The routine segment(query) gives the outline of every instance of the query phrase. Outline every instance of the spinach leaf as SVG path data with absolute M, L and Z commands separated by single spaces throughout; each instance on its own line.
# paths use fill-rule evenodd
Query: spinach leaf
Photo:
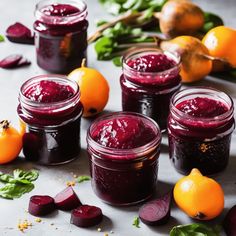
M 34 184 L 30 182 L 37 180 L 39 173 L 37 170 L 24 171 L 19 169 L 17 169 L 13 171 L 13 177 L 12 175 L 0 173 L 0 181 L 6 184 L 4 186 L 0 188 L 0 196 L 4 198 L 11 199 L 17 198 L 21 197 L 24 193 L 30 192 L 34 187 Z
M 174 226 L 170 232 L 170 236 L 220 236 L 220 229 L 217 227 L 212 228 L 206 225 L 202 224 L 195 223 L 193 224 Z

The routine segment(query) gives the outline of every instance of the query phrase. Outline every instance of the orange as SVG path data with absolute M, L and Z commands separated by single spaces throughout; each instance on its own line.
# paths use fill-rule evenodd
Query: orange
M 14 127 L 10 126 L 10 123 L 6 120 L 4 120 L 0 122 L 0 164 L 4 164 L 12 161 L 16 158 L 17 158 L 22 148 L 22 136 Z
M 169 41 L 161 43 L 161 48 L 165 50 L 166 50 L 180 54 L 181 58 L 181 69 L 180 74 L 182 78 L 182 82 L 186 83 L 190 83 L 201 80 L 202 79 L 210 73 L 212 68 L 212 61 L 206 57 L 204 56 L 209 56 L 209 54 L 208 49 L 204 46 L 200 40 L 192 36 L 179 36 Z
M 81 97 L 80 99 L 83 105 L 84 109 L 83 113 L 83 117 L 90 117 L 95 115 L 99 113 L 103 110 L 107 103 L 109 98 L 109 85 L 107 81 L 102 74 L 98 71 L 92 68 L 89 68 L 85 67 L 85 60 L 83 60 L 81 67 L 74 70 L 68 75 L 68 78 L 76 81 L 80 87 Z
M 228 62 L 234 67 L 236 67 L 236 42 L 235 44 L 236 36 L 236 30 L 225 26 L 219 26 L 212 29 L 206 34 L 202 40 L 203 44 L 208 48 L 210 55 L 214 57 L 218 57 L 224 59 Z
M 173 192 L 174 199 L 179 208 L 185 212 L 188 215 L 193 218 L 201 220 L 209 220 L 214 218 L 218 216 L 222 211 L 224 207 L 224 194 L 222 189 L 220 185 L 216 181 L 212 179 L 202 175 L 198 169 L 193 169 L 189 175 L 182 178 L 177 182 L 174 188 L 174 194 Z

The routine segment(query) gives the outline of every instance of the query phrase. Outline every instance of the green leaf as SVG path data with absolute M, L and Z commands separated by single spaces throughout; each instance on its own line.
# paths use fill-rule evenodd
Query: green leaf
M 204 25 L 201 31 L 204 33 L 206 33 L 213 28 L 224 24 L 222 18 L 219 16 L 215 14 L 209 12 L 205 12 L 204 15 Z
M 111 55 L 111 54 L 113 51 L 114 45 L 115 47 L 113 40 L 107 37 L 103 37 L 99 39 L 98 39 L 95 44 L 95 52 L 96 50 L 98 60 L 110 59 Z
M 116 57 L 115 56 L 112 60 L 113 64 L 118 67 L 121 67 L 122 65 L 122 57 L 120 56 Z
M 137 228 L 140 228 L 139 223 L 140 223 L 139 218 L 140 217 L 135 217 L 133 221 L 133 224 L 131 224 Z
M 3 182 L 9 182 L 13 180 L 14 179 L 13 176 L 12 176 L 8 174 L 6 174 L 0 173 L 0 181 Z
M 173 227 L 171 231 L 170 232 L 170 236 L 220 236 L 220 234 L 219 229 L 212 228 L 206 225 L 202 224 L 194 223 L 195 224 L 181 225 Z
M 107 23 L 109 22 L 105 20 L 98 20 L 96 23 L 97 28 L 98 27 Z
M 30 182 L 34 181 L 38 178 L 39 174 L 40 173 L 36 170 L 25 171 L 18 169 L 17 169 L 13 171 L 13 175 L 15 179 L 26 180 L 30 181 Z
M 35 185 L 31 183 L 27 184 L 21 184 L 7 183 L 6 185 L 1 188 L 0 189 L 0 196 L 4 198 L 11 199 L 17 198 L 21 197 L 24 193 L 27 193 L 33 190 L 34 186 Z
M 77 179 L 78 183 L 82 183 L 82 182 L 91 180 L 91 177 L 86 175 L 82 175 L 84 176 L 79 176 Z
M 3 35 L 0 35 L 0 42 L 6 41 L 5 40 Z

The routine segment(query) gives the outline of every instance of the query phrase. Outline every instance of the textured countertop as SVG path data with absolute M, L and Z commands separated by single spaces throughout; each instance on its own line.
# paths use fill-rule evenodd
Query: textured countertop
M 135 228 L 132 224 L 134 217 L 137 216 L 139 206 L 123 208 L 113 207 L 101 202 L 94 194 L 88 181 L 80 184 L 76 184 L 75 189 L 82 202 L 99 206 L 103 209 L 105 218 L 100 225 L 89 229 L 82 229 L 70 224 L 70 214 L 65 212 L 59 211 L 47 217 L 42 218 L 42 223 L 34 223 L 35 218 L 26 213 L 29 197 L 35 194 L 47 194 L 53 196 L 67 186 L 66 182 L 73 179 L 73 174 L 80 175 L 89 174 L 85 140 L 87 129 L 91 122 L 91 120 L 82 119 L 81 133 L 82 151 L 77 160 L 69 164 L 56 167 L 44 167 L 25 162 L 22 158 L 9 165 L 0 166 L 0 171 L 9 172 L 16 168 L 28 169 L 29 168 L 37 168 L 41 171 L 38 179 L 35 183 L 35 189 L 30 193 L 25 195 L 19 199 L 13 200 L 0 199 L 0 235 L 18 236 L 22 234 L 17 229 L 18 220 L 22 220 L 27 219 L 33 222 L 33 227 L 25 231 L 24 235 L 37 236 L 70 235 L 83 236 L 104 235 L 104 232 L 114 231 L 114 235 L 118 236 L 167 235 L 172 227 L 179 224 L 186 224 L 193 221 L 178 209 L 173 206 L 171 220 L 167 225 L 159 227 L 149 227 L 141 223 L 139 228 Z M 46 73 L 36 65 L 34 46 L 14 44 L 6 40 L 4 43 L 0 43 L 0 58 L 16 53 L 23 54 L 32 61 L 32 65 L 28 67 L 11 70 L 6 70 L 0 69 L 0 119 L 7 119 L 11 120 L 13 124 L 17 125 L 18 119 L 16 109 L 18 101 L 17 99 L 20 86 L 23 82 L 33 76 Z M 11 24 L 19 21 L 30 27 L 34 19 L 33 12 L 37 0 L 0 0 L 0 7 L 1 11 L 0 18 L 1 25 L 0 30 L 0 34 L 4 34 L 5 29 Z M 97 61 L 94 52 L 93 46 L 89 46 L 88 55 L 89 66 L 99 69 L 109 81 L 110 85 L 110 99 L 106 109 L 108 111 L 117 111 L 121 110 L 121 94 L 119 82 L 119 77 L 121 73 L 120 68 L 115 68 L 112 63 Z M 228 168 L 222 173 L 214 177 L 221 183 L 225 193 L 225 210 L 221 217 L 212 222 L 212 224 L 217 224 L 231 206 L 236 204 L 236 133 L 234 132 L 232 140 L 230 160 Z M 161 195 L 173 186 L 173 185 L 181 176 L 172 167 L 168 158 L 168 149 L 166 135 L 163 138 L 159 170 L 159 180 L 157 188 L 157 195 Z M 236 0 L 217 0 L 213 1 L 195 0 L 204 10 L 217 13 L 223 17 L 226 25 L 236 27 L 236 21 L 235 17 L 236 7 Z M 197 84 L 211 86 L 217 88 L 226 92 L 236 100 L 236 84 L 232 82 L 227 81 L 214 77 L 210 76 Z M 87 0 L 90 26 L 89 32 L 95 31 L 95 20 L 112 17 L 105 13 L 104 9 L 99 5 L 97 0 Z M 102 232 L 97 232 L 98 227 L 102 228 Z

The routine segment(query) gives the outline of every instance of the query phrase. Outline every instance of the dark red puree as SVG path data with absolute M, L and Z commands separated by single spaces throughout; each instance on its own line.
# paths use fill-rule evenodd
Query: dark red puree
M 138 52 L 127 56 L 124 60 L 123 67 L 123 73 L 120 78 L 120 82 L 122 90 L 122 103 L 123 111 L 128 111 L 137 112 L 152 118 L 157 122 L 161 130 L 165 130 L 169 111 L 170 98 L 180 87 L 180 81 L 178 59 L 176 56 L 172 55 L 172 56 L 164 54 L 165 53 L 148 50 L 141 53 Z
M 218 116 L 223 114 L 229 110 L 226 105 L 218 101 L 212 99 L 196 97 L 196 98 L 181 102 L 176 107 L 181 111 L 191 116 L 196 117 L 210 118 Z
M 41 2 L 36 6 L 36 13 L 35 11 L 36 20 L 34 23 L 36 52 L 37 54 L 37 62 L 40 67 L 51 72 L 58 73 L 68 73 L 74 69 L 81 65 L 82 59 L 86 58 L 87 40 L 87 35 L 88 21 L 86 21 L 87 13 L 86 5 L 80 1 L 72 1 L 71 4 L 63 4 L 63 2 L 56 4 L 51 4 L 51 2 L 46 0 L 45 3 Z
M 24 93 L 25 96 L 31 100 L 34 101 L 42 103 L 46 103 L 57 102 L 65 100 L 73 96 L 74 94 L 74 89 L 67 85 L 63 85 L 52 81 L 44 80 L 46 81 L 41 81 L 33 86 L 28 88 Z
M 78 86 L 76 82 L 68 80 L 66 77 L 55 75 L 47 75 L 45 76 L 39 76 L 26 81 L 21 88 L 20 101 L 18 108 L 18 113 L 20 117 L 27 125 L 27 131 L 24 135 L 23 140 L 23 153 L 28 160 L 40 162 L 42 164 L 51 165 L 64 163 L 73 160 L 78 154 L 80 150 L 80 123 L 82 111 L 82 105 L 80 102 L 80 94 Z
M 144 145 L 148 143 L 155 138 L 155 134 L 152 128 L 144 123 L 143 121 L 137 118 L 136 119 L 127 117 L 128 118 L 119 118 L 105 121 L 98 124 L 96 128 L 92 134 L 93 139 L 98 143 L 106 147 L 120 149 L 130 149 L 139 147 Z
M 168 123 L 169 148 L 170 158 L 173 164 L 178 171 L 184 174 L 188 174 L 192 168 L 197 168 L 204 174 L 214 174 L 224 169 L 228 163 L 230 147 L 231 134 L 234 127 L 234 120 L 232 116 L 229 112 L 231 105 L 224 100 L 213 89 L 213 92 L 209 89 L 199 88 L 200 95 L 191 99 L 191 92 L 189 92 L 189 99 L 183 100 L 180 102 L 173 105 L 182 113 L 175 112 L 174 107 L 171 107 Z M 215 98 L 206 94 L 210 92 L 215 94 Z M 208 95 L 207 96 L 201 96 L 201 92 Z M 192 94 L 196 92 L 192 89 Z M 176 97 L 181 97 L 177 93 Z

